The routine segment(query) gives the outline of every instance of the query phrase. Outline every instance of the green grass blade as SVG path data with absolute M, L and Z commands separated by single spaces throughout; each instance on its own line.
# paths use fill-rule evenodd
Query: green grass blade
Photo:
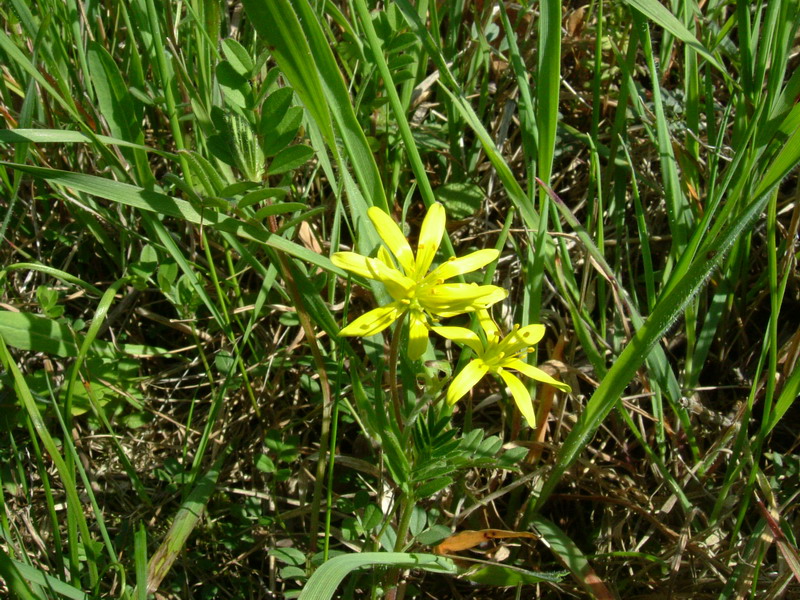
M 597 388 L 559 452 L 555 464 L 534 504 L 539 509 L 554 490 L 564 472 L 573 464 L 597 430 L 653 347 L 666 332 L 691 299 L 700 289 L 708 278 L 719 265 L 724 255 L 748 228 L 754 224 L 767 202 L 767 195 L 752 201 L 738 218 L 716 239 L 709 242 L 681 280 L 673 287 L 671 292 L 660 299 L 651 315 L 637 331 Z
M 115 202 L 165 216 L 175 217 L 196 224 L 203 224 L 267 245 L 339 275 L 346 275 L 346 272 L 334 266 L 327 257 L 313 252 L 284 238 L 270 234 L 265 228 L 256 226 L 222 214 L 206 210 L 203 215 L 188 202 L 170 197 L 164 194 L 124 183 L 89 175 L 0 161 L 0 164 L 37 176 L 58 185 L 62 185 Z
M 21 600 L 40 600 L 41 596 L 34 593 L 21 573 L 19 567 L 27 567 L 30 571 L 34 571 L 44 579 L 44 574 L 39 571 L 21 563 L 17 563 L 11 559 L 2 547 L 0 547 L 0 572 L 8 590 Z
M 627 4 L 636 9 L 649 19 L 691 47 L 717 69 L 725 78 L 729 77 L 727 70 L 713 55 L 709 50 L 705 48 L 689 30 L 681 23 L 679 19 L 662 4 L 656 0 L 623 0 Z
M 371 206 L 376 206 L 389 211 L 379 171 L 362 129 L 355 114 L 344 80 L 316 15 L 305 0 L 291 3 L 287 0 L 277 0 L 265 3 L 254 0 L 244 0 L 245 8 L 259 34 L 267 40 L 271 47 L 273 55 L 295 91 L 309 110 L 335 155 L 339 154 L 335 141 L 328 111 L 332 113 L 358 182 L 363 196 Z
M 197 483 L 177 512 L 167 533 L 158 549 L 151 558 L 148 564 L 146 589 L 149 594 L 155 593 L 185 545 L 189 537 L 203 513 L 208 502 L 216 487 L 216 482 L 223 464 L 230 451 L 228 446 L 218 457 L 211 468 Z
M 0 336 L 0 362 L 6 370 L 10 372 L 13 378 L 17 395 L 21 401 L 31 421 L 36 432 L 55 465 L 63 484 L 67 499 L 67 508 L 76 523 L 86 552 L 90 586 L 94 587 L 98 580 L 97 557 L 94 549 L 96 542 L 90 533 L 83 509 L 83 504 L 79 498 L 76 485 L 71 473 L 54 440 L 50 434 L 27 384 L 23 376 L 9 352 L 3 336 Z
M 531 523 L 541 536 L 543 540 L 557 558 L 572 574 L 590 596 L 600 599 L 610 599 L 614 597 L 595 573 L 585 556 L 574 542 L 560 528 L 550 521 L 538 515 Z
M 339 585 L 348 574 L 357 569 L 373 566 L 383 566 L 408 569 L 420 569 L 433 572 L 455 574 L 457 569 L 450 559 L 439 556 L 428 554 L 393 552 L 365 552 L 361 553 L 336 556 L 325 563 L 316 570 L 304 587 L 298 600 L 328 600 L 334 596 Z

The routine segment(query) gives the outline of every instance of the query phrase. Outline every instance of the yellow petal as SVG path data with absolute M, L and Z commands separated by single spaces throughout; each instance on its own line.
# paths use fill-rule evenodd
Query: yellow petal
M 356 336 L 367 337 L 380 332 L 390 325 L 399 317 L 402 312 L 403 305 L 398 302 L 394 302 L 372 310 L 359 317 L 341 330 L 338 335 L 345 336 Z
M 395 263 L 390 252 L 386 248 L 385 246 L 381 245 L 378 249 L 377 256 L 378 260 L 379 260 L 387 266 L 391 268 L 396 268 Z
M 421 291 L 418 296 L 421 305 L 430 312 L 444 317 L 448 317 L 485 308 L 505 298 L 508 293 L 505 289 L 490 285 L 482 286 L 467 284 L 454 283 L 431 286 Z
M 499 368 L 498 373 L 510 389 L 515 402 L 518 408 L 527 421 L 530 427 L 534 427 L 536 423 L 535 413 L 533 409 L 532 399 L 526 387 L 517 377 L 505 370 Z
M 415 282 L 401 273 L 397 268 L 388 266 L 380 260 L 368 260 L 367 265 L 371 273 L 371 278 L 379 281 L 385 285 L 390 295 L 397 300 L 408 297 L 411 289 L 415 287 Z
M 424 277 L 431 265 L 439 246 L 445 231 L 446 216 L 444 207 L 439 203 L 433 203 L 429 209 L 423 221 L 420 232 L 416 258 L 415 273 L 415 277 L 418 281 Z
M 474 271 L 483 267 L 497 259 L 500 253 L 494 249 L 482 249 L 460 258 L 452 258 L 439 266 L 426 277 L 432 281 L 443 281 L 453 277 Z
M 406 273 L 410 275 L 414 269 L 414 254 L 407 240 L 403 234 L 400 228 L 391 217 L 382 210 L 376 207 L 371 207 L 368 211 L 368 215 L 380 236 L 394 255 Z
M 492 318 L 487 309 L 482 309 L 478 311 L 478 318 L 482 328 L 486 334 L 490 344 L 498 342 L 500 340 L 501 334 L 500 330 Z
M 331 257 L 331 261 L 338 267 L 370 279 L 375 279 L 368 266 L 368 264 L 372 259 L 353 252 L 336 252 Z
M 448 326 L 431 327 L 434 332 L 461 345 L 467 346 L 473 350 L 478 356 L 482 356 L 484 349 L 479 337 L 472 331 L 462 327 Z
M 522 341 L 527 346 L 532 346 L 538 343 L 544 337 L 545 331 L 544 325 L 538 324 L 534 324 L 523 327 L 516 331 L 513 335 Z
M 484 362 L 478 358 L 469 362 L 452 381 L 448 389 L 447 396 L 447 402 L 451 405 L 455 403 L 471 390 L 486 373 L 489 369 Z
M 527 363 L 519 359 L 514 359 L 503 364 L 504 367 L 514 369 L 522 373 L 530 378 L 550 385 L 560 390 L 568 393 L 571 392 L 571 387 L 567 384 L 559 381 L 555 379 L 542 370 Z
M 428 344 L 428 332 L 427 321 L 424 314 L 418 311 L 412 311 L 409 315 L 409 337 L 408 356 L 413 360 L 419 359 L 426 351 Z

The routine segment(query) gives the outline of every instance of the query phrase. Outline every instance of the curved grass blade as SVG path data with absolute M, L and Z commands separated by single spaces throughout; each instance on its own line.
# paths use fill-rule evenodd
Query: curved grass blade
M 5 370 L 9 371 L 14 381 L 14 385 L 17 396 L 24 407 L 37 434 L 51 458 L 62 481 L 67 500 L 67 509 L 77 525 L 87 557 L 87 563 L 89 575 L 89 583 L 93 587 L 97 584 L 99 577 L 97 566 L 97 549 L 98 543 L 90 533 L 83 508 L 72 473 L 58 449 L 55 441 L 49 432 L 26 381 L 7 348 L 4 337 L 0 334 L 0 362 Z
M 576 579 L 592 597 L 601 600 L 615 600 L 614 596 L 594 571 L 586 558 L 573 541 L 556 525 L 540 516 L 533 518 L 532 523 L 541 536 L 542 540 L 552 551 L 563 565 L 567 567 Z
M 75 285 L 80 287 L 95 295 L 102 296 L 102 291 L 85 281 L 69 273 L 53 267 L 39 263 L 17 263 L 8 266 L 1 270 L 0 273 L 4 271 L 19 270 L 31 270 L 40 272 L 60 280 L 65 283 Z
M 0 142 L 7 143 L 56 143 L 60 144 L 69 143 L 92 143 L 99 141 L 105 144 L 152 152 L 169 159 L 177 160 L 177 154 L 111 136 L 99 135 L 91 137 L 81 132 L 77 131 L 50 129 L 33 129 L 20 128 L 16 129 L 0 129 Z
M 18 567 L 25 566 L 14 561 L 7 555 L 4 549 L 0 546 L 0 574 L 7 585 L 9 591 L 22 600 L 37 600 L 42 597 L 34 593 L 21 573 Z M 37 575 L 44 575 L 39 571 L 30 567 L 31 570 L 35 571 Z
M 681 23 L 679 19 L 657 0 L 623 0 L 627 4 L 637 10 L 649 19 L 691 47 L 712 64 L 725 78 L 731 78 L 727 71 L 704 45 L 700 43 L 694 35 Z
M 450 559 L 430 554 L 424 554 L 393 552 L 364 552 L 364 553 L 340 555 L 331 559 L 318 568 L 311 577 L 300 594 L 299 600 L 328 600 L 333 597 L 339 585 L 347 575 L 356 569 L 379 565 L 391 567 L 408 569 L 415 568 L 433 572 L 455 574 L 457 570 L 454 564 Z
M 339 157 L 330 116 L 333 116 L 362 192 L 368 203 L 389 211 L 379 171 L 362 129 L 357 119 L 343 78 L 315 13 L 306 1 L 275 0 L 268 2 L 244 0 L 245 9 L 258 33 L 266 39 L 280 68 L 316 122 L 332 151 Z

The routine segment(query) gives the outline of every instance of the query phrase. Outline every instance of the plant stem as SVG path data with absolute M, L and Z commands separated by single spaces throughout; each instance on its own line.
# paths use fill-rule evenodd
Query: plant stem
M 397 378 L 397 367 L 399 360 L 399 348 L 403 324 L 405 320 L 405 312 L 397 321 L 393 329 L 389 357 L 389 385 L 391 398 L 398 429 L 402 432 L 404 427 L 399 392 L 399 388 Z

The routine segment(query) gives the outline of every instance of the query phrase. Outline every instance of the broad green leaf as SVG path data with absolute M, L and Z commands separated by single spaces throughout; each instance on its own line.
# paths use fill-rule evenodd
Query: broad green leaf
M 277 154 L 270 164 L 268 171 L 270 175 L 280 174 L 291 170 L 303 165 L 310 160 L 314 153 L 313 149 L 307 145 L 298 144 L 283 149 Z
M 255 65 L 247 50 L 236 40 L 232 38 L 228 38 L 222 41 L 222 50 L 228 62 L 235 71 L 242 77 L 248 79 L 251 77 Z
M 247 79 L 239 74 L 233 66 L 225 60 L 217 64 L 215 71 L 218 83 L 222 89 L 226 102 L 241 109 L 250 107 L 252 104 L 252 89 Z
M 78 355 L 78 344 L 82 341 L 83 337 L 71 331 L 67 325 L 61 322 L 31 313 L 0 311 L 0 335 L 8 345 L 21 350 L 37 352 L 63 357 L 74 357 Z
M 128 140 L 138 140 L 141 132 L 141 107 L 134 100 L 128 91 L 125 81 L 114 59 L 105 48 L 96 42 L 90 40 L 88 51 L 88 62 L 92 78 L 92 83 L 96 93 L 101 114 L 105 119 L 113 136 Z
M 484 197 L 484 191 L 477 185 L 470 182 L 451 182 L 438 187 L 435 191 L 435 196 L 446 208 L 449 217 L 455 220 L 465 219 L 475 214 L 479 210 Z

